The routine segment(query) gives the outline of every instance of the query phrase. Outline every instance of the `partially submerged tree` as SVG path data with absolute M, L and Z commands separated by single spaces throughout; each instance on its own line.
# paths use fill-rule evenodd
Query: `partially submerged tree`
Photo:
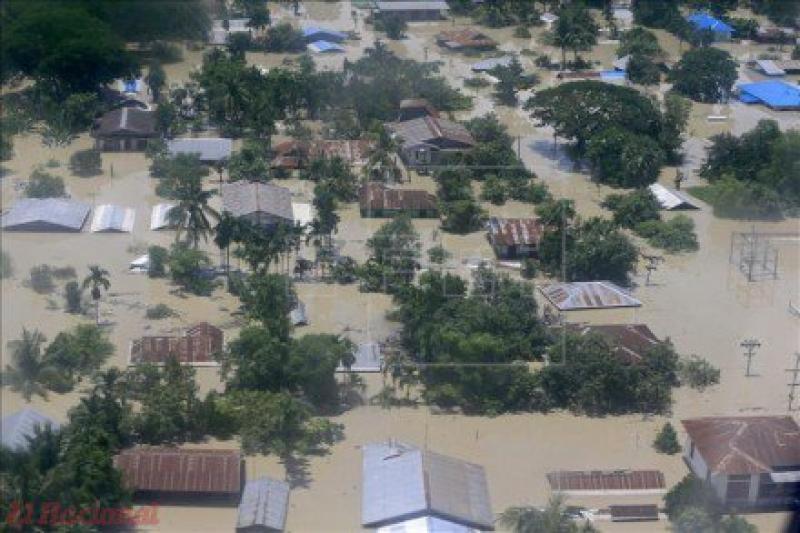
M 680 94 L 699 102 L 714 103 L 727 101 L 737 78 L 737 65 L 728 52 L 712 47 L 703 47 L 686 51 L 680 60 L 670 72 L 669 79 L 673 84 L 673 90 Z
M 107 291 L 110 287 L 109 272 L 97 265 L 91 265 L 89 268 L 89 274 L 83 281 L 82 287 L 85 289 L 90 288 L 92 298 L 95 302 L 96 318 L 96 323 L 99 324 L 99 303 L 103 290 Z

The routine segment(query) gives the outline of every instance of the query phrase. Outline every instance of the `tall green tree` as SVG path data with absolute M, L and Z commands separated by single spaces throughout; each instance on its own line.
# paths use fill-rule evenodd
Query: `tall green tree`
M 154 60 L 150 62 L 145 80 L 150 90 L 152 98 L 155 103 L 159 103 L 161 99 L 161 94 L 166 84 L 166 73 L 158 60 Z
M 737 65 L 728 52 L 712 47 L 703 47 L 689 50 L 684 53 L 681 59 L 670 72 L 669 79 L 673 84 L 673 90 L 693 100 L 708 103 L 714 103 L 725 101 L 731 94 L 732 89 L 737 77 Z
M 95 302 L 96 318 L 96 322 L 99 326 L 99 303 L 103 290 L 107 291 L 110 287 L 109 272 L 97 265 L 91 265 L 89 268 L 89 273 L 83 281 L 82 287 L 84 289 L 91 288 L 90 294 Z
M 8 342 L 13 365 L 7 365 L 3 374 L 3 383 L 10 386 L 14 390 L 21 393 L 28 402 L 34 394 L 46 398 L 48 385 L 58 378 L 58 370 L 54 364 L 46 358 L 42 350 L 42 346 L 46 341 L 45 336 L 37 330 L 28 330 L 23 327 L 21 339 Z
M 588 50 L 596 44 L 598 28 L 591 14 L 582 3 L 571 3 L 558 11 L 559 18 L 553 31 L 553 42 L 562 50 L 562 61 L 561 68 L 565 69 L 566 59 L 566 50 L 572 50 L 576 62 L 578 52 Z
M 176 241 L 180 240 L 181 236 L 185 234 L 187 242 L 197 249 L 201 239 L 207 242 L 209 235 L 213 232 L 211 220 L 219 220 L 219 213 L 209 205 L 209 201 L 217 192 L 212 190 L 204 190 L 198 180 L 192 179 L 177 184 L 173 197 L 178 202 L 169 212 L 168 217 L 170 222 L 176 229 Z

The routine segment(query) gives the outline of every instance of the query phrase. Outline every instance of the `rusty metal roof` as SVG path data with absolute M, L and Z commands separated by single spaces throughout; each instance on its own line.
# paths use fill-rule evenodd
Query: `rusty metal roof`
M 657 470 L 615 470 L 613 471 L 560 471 L 547 473 L 547 478 L 552 490 L 558 492 L 566 492 L 581 491 L 594 492 L 633 491 L 652 491 L 665 489 L 665 481 L 663 473 Z
M 554 305 L 561 311 L 626 307 L 640 307 L 642 303 L 613 282 L 607 281 L 592 281 L 588 282 L 554 283 L 538 287 L 540 292 Z
M 497 46 L 497 42 L 483 33 L 472 28 L 467 28 L 459 30 L 444 31 L 437 35 L 437 42 L 450 48 L 493 48 Z
M 339 157 L 348 164 L 355 165 L 364 165 L 368 160 L 370 151 L 374 145 L 373 141 L 366 139 L 359 139 L 355 140 L 327 140 L 305 141 L 291 140 L 280 143 L 273 148 L 276 156 L 272 163 L 272 167 L 280 167 L 294 169 L 305 167 L 310 160 L 322 157 L 328 158 Z
M 221 352 L 223 348 L 223 332 L 218 328 L 207 323 L 203 322 L 190 327 L 183 336 L 144 336 L 132 342 L 130 364 L 151 363 L 164 363 L 171 357 L 176 357 L 179 362 L 186 364 L 215 362 L 214 354 Z
M 583 336 L 594 334 L 600 335 L 606 339 L 618 358 L 629 364 L 637 364 L 642 362 L 645 353 L 662 343 L 645 324 L 609 324 L 605 325 L 571 324 L 567 327 L 578 335 Z
M 535 218 L 509 218 L 491 217 L 488 224 L 489 228 L 490 237 L 493 244 L 504 246 L 516 246 L 521 245 L 534 246 L 538 246 L 543 234 L 543 226 L 539 220 Z
M 436 197 L 424 190 L 401 189 L 390 189 L 379 183 L 366 183 L 360 190 L 359 197 L 361 210 L 368 210 L 400 211 L 409 210 L 437 210 Z
M 196 450 L 161 448 L 134 448 L 120 453 L 114 460 L 116 467 L 121 470 L 125 484 L 135 491 L 174 493 L 193 493 L 234 495 L 241 491 L 242 474 L 241 470 L 242 462 L 240 452 L 233 450 Z
M 683 426 L 706 464 L 711 471 L 732 475 L 766 473 L 772 472 L 776 467 L 795 467 L 800 464 L 800 427 L 791 416 L 746 416 L 744 417 L 707 417 L 682 420 Z

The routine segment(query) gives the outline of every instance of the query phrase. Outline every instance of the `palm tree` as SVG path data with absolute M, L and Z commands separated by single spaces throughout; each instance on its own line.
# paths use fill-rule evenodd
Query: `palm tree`
M 395 178 L 399 172 L 395 155 L 399 145 L 386 128 L 381 125 L 371 135 L 375 141 L 373 148 L 371 149 L 365 171 L 367 179 L 375 179 L 379 181 L 389 181 Z
M 99 326 L 99 301 L 101 297 L 102 290 L 108 290 L 110 287 L 109 272 L 97 265 L 93 265 L 89 267 L 90 271 L 89 275 L 84 280 L 82 285 L 83 289 L 91 287 L 91 294 L 92 298 L 95 302 L 96 312 L 96 322 Z
M 175 193 L 176 205 L 169 213 L 169 221 L 176 226 L 176 241 L 180 241 L 181 235 L 185 232 L 187 241 L 197 250 L 201 236 L 204 241 L 208 241 L 208 235 L 213 231 L 209 218 L 219 220 L 219 214 L 212 208 L 208 204 L 209 199 L 215 195 L 215 191 L 203 190 L 201 184 L 194 180 L 188 180 L 177 185 Z
M 230 246 L 237 238 L 239 234 L 239 219 L 228 212 L 224 211 L 220 215 L 218 222 L 214 229 L 214 242 L 220 250 L 221 255 L 224 249 L 226 252 L 225 267 L 228 272 L 230 268 Z
M 543 509 L 527 506 L 509 507 L 498 518 L 498 524 L 514 533 L 575 533 L 597 531 L 588 523 L 580 528 L 567 513 L 564 504 L 565 500 L 563 496 L 553 496 L 549 501 L 547 507 Z
M 7 365 L 3 378 L 4 384 L 10 385 L 14 391 L 20 392 L 28 402 L 35 393 L 47 399 L 47 384 L 58 378 L 58 371 L 43 354 L 41 347 L 47 340 L 42 333 L 35 329 L 30 331 L 23 327 L 21 339 L 9 342 L 8 346 L 12 356 L 13 366 Z

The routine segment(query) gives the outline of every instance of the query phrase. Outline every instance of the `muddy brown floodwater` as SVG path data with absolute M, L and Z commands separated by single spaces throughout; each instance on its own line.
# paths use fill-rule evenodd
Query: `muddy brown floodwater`
M 629 416 L 594 419 L 564 413 L 505 415 L 492 418 L 439 414 L 425 407 L 385 409 L 367 404 L 334 418 L 345 426 L 345 438 L 325 456 L 309 458 L 309 484 L 292 490 L 286 531 L 301 532 L 347 532 L 360 530 L 361 444 L 395 438 L 478 463 L 486 468 L 494 512 L 512 505 L 543 505 L 550 495 L 544 474 L 555 469 L 659 468 L 671 486 L 688 472 L 679 457 L 656 454 L 651 445 L 656 431 L 669 419 L 680 430 L 680 418 L 705 415 L 780 414 L 787 412 L 786 372 L 800 343 L 799 319 L 789 313 L 789 303 L 800 301 L 798 219 L 772 223 L 715 219 L 709 207 L 699 202 L 701 210 L 688 213 L 696 225 L 701 250 L 693 254 L 667 255 L 647 287 L 640 271 L 633 294 L 645 304 L 640 309 L 569 317 L 595 322 L 646 322 L 659 337 L 669 337 L 681 354 L 703 356 L 721 369 L 721 384 L 703 392 L 677 388 L 672 417 Z M 75 267 L 82 278 L 90 264 L 99 264 L 111 272 L 111 289 L 101 302 L 101 318 L 117 350 L 109 365 L 126 366 L 130 340 L 145 333 L 168 332 L 203 319 L 221 326 L 230 340 L 241 325 L 232 315 L 238 302 L 220 288 L 209 298 L 179 295 L 168 282 L 128 273 L 128 264 L 150 244 L 170 245 L 173 233 L 149 231 L 150 208 L 158 202 L 143 154 L 103 154 L 103 174 L 89 179 L 71 175 L 66 165 L 71 152 L 92 146 L 86 134 L 65 148 L 46 149 L 37 135 L 15 137 L 15 158 L 3 166 L 2 205 L 5 210 L 19 195 L 19 188 L 34 167 L 54 159 L 61 165 L 51 171 L 65 178 L 70 195 L 92 204 L 115 203 L 136 208 L 135 230 L 129 234 L 2 234 L 2 248 L 12 256 L 15 274 L 2 282 L 2 362 L 8 363 L 7 341 L 18 338 L 23 327 L 38 328 L 51 339 L 60 331 L 93 318 L 65 314 L 61 286 L 51 295 L 38 295 L 25 285 L 31 267 L 41 264 Z M 523 110 L 494 106 L 490 89 L 465 89 L 474 99 L 475 109 L 456 115 L 461 120 L 494 111 L 519 142 L 522 159 L 558 197 L 572 198 L 582 216 L 607 216 L 598 204 L 612 189 L 592 183 L 585 174 L 576 173 L 560 147 L 554 149 L 551 130 L 534 126 Z M 381 340 L 399 327 L 385 318 L 392 302 L 385 295 L 360 293 L 355 286 L 299 283 L 296 290 L 307 306 L 311 324 L 296 333 L 341 333 L 355 340 Z M 687 142 L 689 185 L 699 183 L 693 172 L 701 161 L 705 136 L 726 131 L 748 131 L 761 118 L 775 118 L 785 127 L 800 125 L 800 113 L 779 114 L 737 104 L 715 107 L 694 104 Z M 345 56 L 354 61 L 374 40 L 372 29 L 363 23 L 363 10 L 354 24 L 350 2 L 307 2 L 298 22 L 286 7 L 275 8 L 274 17 L 298 24 L 314 21 L 339 30 L 358 30 L 362 40 L 346 43 L 347 54 L 314 58 L 321 68 L 340 68 Z M 477 58 L 441 51 L 433 38 L 440 30 L 471 24 L 465 18 L 451 22 L 411 24 L 406 39 L 388 45 L 402 57 L 442 61 L 442 74 L 460 88 Z M 749 283 L 729 260 L 731 233 L 755 230 L 792 235 L 772 241 L 780 256 L 777 279 Z M 158 531 L 233 531 L 237 509 L 197 506 L 160 508 Z M 460 237 L 440 232 L 436 221 L 414 220 L 425 250 L 438 242 L 454 255 L 446 267 L 467 276 L 463 258 L 493 257 L 483 231 Z M 367 257 L 363 242 L 385 221 L 361 218 L 356 204 L 343 206 L 337 241 L 346 253 L 361 261 Z M 486 29 L 505 51 L 536 50 L 558 58 L 559 51 L 540 44 L 541 28 L 529 39 L 512 38 L 511 29 Z M 30 405 L 61 421 L 80 396 L 76 393 L 33 399 Z M 184 49 L 184 61 L 165 67 L 170 83 L 182 83 L 201 62 L 203 52 Z M 284 478 L 284 468 L 274 457 L 246 457 L 247 478 L 265 475 Z M 753 363 L 755 377 L 746 377 L 740 342 L 746 337 L 760 338 L 762 345 Z M 602 532 L 667 531 L 666 521 L 654 525 L 597 523 Z M 503 206 L 484 205 L 490 215 L 525 216 L 532 214 L 532 206 L 511 201 Z M 144 320 L 145 307 L 163 302 L 179 312 L 177 317 L 159 321 Z M 602 41 L 587 57 L 609 68 L 617 43 Z M 783 517 L 780 513 L 748 516 L 764 532 L 778 531 Z M 27 404 L 17 393 L 2 388 L 2 414 L 12 413 Z M 248 53 L 248 63 L 272 67 L 280 65 L 287 55 Z M 296 201 L 311 201 L 312 189 L 308 182 L 286 180 Z M 221 387 L 215 368 L 197 370 L 202 391 Z M 673 59 L 681 46 L 670 34 L 658 31 L 659 41 Z M 413 174 L 406 187 L 436 190 L 431 177 Z M 725 45 L 738 57 L 764 52 L 760 45 Z M 572 498 L 568 503 L 599 507 L 612 502 L 603 498 Z M 368 396 L 380 390 L 382 377 L 367 375 Z M 207 442 L 192 446 L 236 448 L 236 442 Z M 660 181 L 671 187 L 675 169 L 666 168 Z M 629 503 L 658 503 L 658 497 L 634 497 Z M 724 122 L 708 122 L 709 114 L 729 116 Z M 211 244 L 204 246 L 216 262 L 220 254 Z M 554 83 L 550 74 L 542 72 L 543 87 Z M 532 61 L 523 55 L 525 68 L 532 71 Z

